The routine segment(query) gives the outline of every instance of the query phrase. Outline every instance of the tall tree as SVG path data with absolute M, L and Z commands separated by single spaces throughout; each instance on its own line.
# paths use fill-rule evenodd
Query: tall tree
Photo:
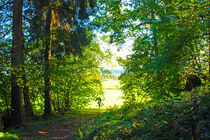
M 45 52 L 44 56 L 45 64 L 45 71 L 44 75 L 45 87 L 45 96 L 44 94 L 45 100 L 45 105 L 44 116 L 48 116 L 50 115 L 52 111 L 51 106 L 51 92 L 50 88 L 51 84 L 50 71 L 51 52 L 52 46 L 52 33 L 51 35 L 52 27 L 52 15 L 53 11 L 51 6 L 52 2 L 52 0 L 50 0 L 49 3 L 49 7 L 47 13 L 45 29 L 45 37 L 44 44 Z
M 11 80 L 11 121 L 12 125 L 18 125 L 21 123 L 22 119 L 22 96 L 21 77 L 22 68 L 23 52 L 23 45 L 24 47 L 23 41 L 22 22 L 22 12 L 23 0 L 14 0 L 13 5 L 13 35 L 12 33 L 13 38 L 12 42 L 11 59 L 11 63 L 13 70 L 12 69 Z
M 30 117 L 33 117 L 34 115 L 31 102 L 30 100 L 29 91 L 29 87 L 26 75 L 25 69 L 24 67 L 23 74 L 23 78 L 22 76 L 23 80 L 23 84 L 24 88 L 23 89 L 23 93 L 24 105 L 25 113 L 26 117 L 30 119 Z
M 94 7 L 94 3 L 93 0 L 78 0 L 80 1 L 72 0 L 66 0 L 68 1 L 60 0 L 54 0 L 56 1 L 50 0 L 46 1 L 38 0 L 34 0 L 34 5 L 35 15 L 32 19 L 33 23 L 32 27 L 33 31 L 32 33 L 37 40 L 39 38 L 43 40 L 44 54 L 44 75 L 45 91 L 44 89 L 45 104 L 44 115 L 47 116 L 51 114 L 51 63 L 51 58 L 55 57 L 63 58 L 71 53 L 75 55 L 81 54 L 81 46 L 88 45 L 88 41 L 91 38 L 86 38 L 87 35 L 85 27 L 88 22 L 89 14 L 93 13 L 90 9 Z M 41 22 L 37 23 L 38 19 Z

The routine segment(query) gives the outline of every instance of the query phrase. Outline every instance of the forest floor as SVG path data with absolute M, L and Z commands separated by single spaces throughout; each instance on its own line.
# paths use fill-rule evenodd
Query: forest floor
M 91 113 L 89 114 L 83 114 L 78 116 L 74 116 L 67 119 L 68 120 L 63 120 L 49 125 L 45 126 L 40 129 L 34 130 L 34 131 L 27 134 L 19 138 L 21 140 L 70 140 L 74 139 L 74 135 L 79 127 L 84 123 L 88 121 L 97 117 L 98 113 Z

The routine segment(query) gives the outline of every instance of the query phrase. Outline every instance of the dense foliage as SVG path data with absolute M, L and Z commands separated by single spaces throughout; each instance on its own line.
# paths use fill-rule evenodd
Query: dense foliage
M 100 2 L 100 11 L 95 21 L 96 24 L 102 25 L 101 30 L 109 33 L 109 42 L 117 44 L 121 44 L 125 42 L 126 38 L 134 39 L 133 55 L 128 56 L 126 60 L 119 59 L 119 61 L 126 71 L 120 78 L 123 90 L 126 96 L 139 98 L 140 97 L 149 97 L 156 100 L 168 98 L 172 98 L 172 96 L 177 95 L 184 90 L 191 90 L 195 84 L 189 89 L 185 84 L 188 78 L 197 76 L 202 79 L 202 83 L 205 83 L 209 73 L 208 68 L 209 63 L 208 58 L 208 46 L 209 42 L 208 38 L 209 34 L 208 29 L 208 8 L 209 10 L 208 2 L 204 0 L 197 0 L 187 1 L 175 0 L 171 1 L 165 0 L 130 0 L 126 1 L 114 0 L 110 1 L 102 0 Z
M 52 113 L 69 111 L 87 106 L 91 102 L 103 94 L 100 74 L 102 70 L 101 63 L 107 60 L 109 54 L 107 50 L 102 51 L 90 24 L 90 16 L 95 15 L 94 6 L 95 1 L 89 0 L 74 1 L 52 0 L 47 1 L 37 0 L 30 1 L 14 0 L 16 1 L 8 0 L 4 1 L 0 0 L 0 16 L 0 72 L 0 115 L 3 119 L 4 127 L 11 125 L 21 124 L 21 120 L 38 115 L 45 115 L 46 117 Z M 17 28 L 13 28 L 17 25 L 16 20 L 21 26 Z M 14 41 L 16 36 L 22 38 Z M 17 6 L 19 11 L 13 11 Z M 14 16 L 15 12 L 21 16 Z M 0 130 L 2 126 L 2 121 L 0 121 Z
M 100 48 L 97 40 L 96 33 L 105 33 L 101 40 L 123 47 L 125 42 L 129 39 L 133 41 L 133 53 L 125 59 L 119 58 L 118 61 L 125 71 L 119 78 L 125 101 L 123 107 L 111 109 L 96 119 L 87 123 L 78 130 L 77 139 L 190 139 L 194 140 L 201 139 L 209 139 L 209 100 L 209 75 L 210 71 L 209 50 L 209 1 L 205 0 L 43 0 L 0 0 L 0 123 L 0 127 L 19 126 L 24 121 L 38 115 L 43 115 L 46 119 L 56 113 L 69 113 L 86 106 L 92 101 L 97 101 L 100 109 L 103 103 L 103 96 L 102 80 L 107 78 L 118 79 L 118 76 L 112 76 L 101 68 L 101 64 L 111 58 L 110 52 Z M 16 138 L 16 136 L 9 133 L 0 133 L 0 138 Z
M 199 92 L 193 94 L 198 96 L 192 100 L 189 99 L 192 98 L 184 94 L 174 102 L 162 102 L 158 104 L 150 104 L 148 107 L 148 104 L 141 104 L 133 102 L 128 102 L 120 108 L 113 108 L 108 111 L 94 120 L 88 122 L 79 129 L 77 133 L 77 139 L 98 139 L 102 140 L 109 139 L 143 140 L 148 139 L 148 140 L 155 139 L 159 140 L 166 139 L 177 140 L 200 139 L 209 139 L 209 106 L 209 102 L 210 98 L 206 88 L 205 92 L 203 88 L 201 88 Z M 190 100 L 185 100 L 187 98 Z
M 119 58 L 119 61 L 126 71 L 120 76 L 121 88 L 123 90 L 126 100 L 125 105 L 117 109 L 113 109 L 101 116 L 97 119 L 86 124 L 77 133 L 79 139 L 181 139 L 209 139 L 209 101 L 209 91 L 208 87 L 209 79 L 209 41 L 208 20 L 209 2 L 204 0 L 174 0 L 170 1 L 166 0 L 127 0 L 123 1 L 117 0 L 99 0 L 100 11 L 95 20 L 95 24 L 101 25 L 101 31 L 108 32 L 109 42 L 112 43 L 123 45 L 127 38 L 134 40 L 133 47 L 133 54 L 128 56 L 126 60 Z

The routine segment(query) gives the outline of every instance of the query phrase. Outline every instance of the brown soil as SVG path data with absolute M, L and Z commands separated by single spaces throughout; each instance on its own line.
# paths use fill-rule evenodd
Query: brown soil
M 84 115 L 77 117 L 70 118 L 69 120 L 59 122 L 46 126 L 39 130 L 35 130 L 35 131 L 28 134 L 20 138 L 20 140 L 73 140 L 74 138 L 74 134 L 79 127 L 85 122 L 92 119 L 97 116 L 94 114 L 87 114 L 85 115 Z

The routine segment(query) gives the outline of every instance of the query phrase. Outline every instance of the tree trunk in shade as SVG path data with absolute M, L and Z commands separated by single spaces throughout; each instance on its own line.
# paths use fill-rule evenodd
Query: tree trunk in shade
M 27 81 L 26 75 L 24 72 L 23 79 L 24 80 L 23 83 L 24 84 L 23 93 L 24 104 L 25 114 L 28 119 L 29 118 L 34 116 L 32 107 L 29 94 L 29 87 Z
M 23 0 L 14 0 L 13 5 L 13 29 L 12 34 L 13 40 L 12 40 L 11 59 L 12 70 L 11 77 L 11 125 L 20 125 L 22 120 L 22 88 L 19 81 L 23 80 L 22 79 L 21 73 L 22 75 L 23 49 L 24 44 L 23 43 L 22 21 L 22 10 Z
M 52 22 L 51 24 L 52 20 L 52 10 L 48 10 L 47 17 L 46 17 L 45 34 L 45 43 L 44 45 L 45 49 L 45 53 L 44 57 L 45 61 L 45 71 L 44 75 L 45 89 L 44 93 L 46 94 L 44 96 L 45 102 L 44 116 L 46 117 L 50 115 L 52 111 L 51 106 L 51 86 L 50 69 L 51 53 L 52 38 L 51 34 Z

